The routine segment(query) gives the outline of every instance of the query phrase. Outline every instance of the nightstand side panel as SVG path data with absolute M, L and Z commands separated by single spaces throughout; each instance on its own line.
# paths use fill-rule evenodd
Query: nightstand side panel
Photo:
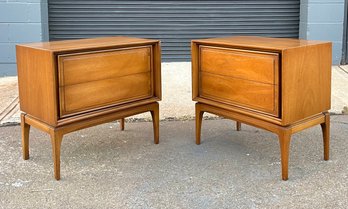
M 50 51 L 37 49 L 18 45 L 16 47 L 17 66 L 19 91 L 20 105 L 20 110 L 36 118 L 41 121 L 53 126 L 57 124 L 58 115 L 57 100 L 57 82 L 55 60 L 54 55 Z
M 329 110 L 331 105 L 331 66 L 332 60 L 331 56 L 332 50 L 332 46 L 330 42 L 315 45 L 311 45 L 295 48 L 291 48 L 283 51 L 282 56 L 281 85 L 282 115 L 282 124 L 287 125 L 306 118 Z

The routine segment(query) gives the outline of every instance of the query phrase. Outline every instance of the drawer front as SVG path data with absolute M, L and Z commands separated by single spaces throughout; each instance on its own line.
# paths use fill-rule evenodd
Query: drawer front
M 119 77 L 139 73 L 151 71 L 151 46 L 146 46 L 146 47 L 119 49 L 106 51 L 94 52 L 89 52 L 77 54 L 61 55 L 58 57 L 59 67 L 59 80 L 60 86 L 71 85 L 81 83 L 107 79 L 111 77 Z
M 256 82 L 232 77 L 213 74 L 205 72 L 201 72 L 200 77 L 200 96 L 207 99 L 231 105 L 235 105 L 240 107 L 247 108 L 263 112 L 274 116 L 278 116 L 278 86 L 269 84 Z
M 250 110 L 277 117 L 279 117 L 279 55 L 275 53 L 253 51 L 207 46 L 199 46 L 199 93 L 199 97 L 226 104 Z
M 227 76 L 231 76 L 237 78 L 271 84 L 278 84 L 278 63 L 279 58 L 278 54 L 274 53 L 269 53 L 253 51 L 239 50 L 223 48 L 203 46 L 200 46 L 200 70 L 204 72 Z
M 75 54 L 63 55 L 58 56 L 59 84 L 60 117 L 63 118 L 75 114 L 96 109 L 122 104 L 152 97 L 153 93 L 152 63 L 151 46 L 147 47 L 129 48 L 104 51 L 91 52 Z

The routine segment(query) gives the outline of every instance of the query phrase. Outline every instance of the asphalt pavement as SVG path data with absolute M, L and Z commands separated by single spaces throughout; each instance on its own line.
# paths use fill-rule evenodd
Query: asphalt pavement
M 201 145 L 196 145 L 194 138 L 194 121 L 164 121 L 160 123 L 160 142 L 157 146 L 153 142 L 152 122 L 126 123 L 126 131 L 120 131 L 117 123 L 110 123 L 86 129 L 66 135 L 63 140 L 61 158 L 61 181 L 56 181 L 53 177 L 53 164 L 51 156 L 51 145 L 48 135 L 33 128 L 30 133 L 30 160 L 24 161 L 21 157 L 20 125 L 0 127 L 0 208 L 65 208 L 154 208 L 158 209 L 171 208 L 203 209 L 246 208 L 348 208 L 348 115 L 343 115 L 331 116 L 331 157 L 329 161 L 324 161 L 321 128 L 317 126 L 296 134 L 292 137 L 289 167 L 289 181 L 281 181 L 279 141 L 274 134 L 243 124 L 240 132 L 235 131 L 235 122 L 225 119 L 205 120 L 203 124 Z

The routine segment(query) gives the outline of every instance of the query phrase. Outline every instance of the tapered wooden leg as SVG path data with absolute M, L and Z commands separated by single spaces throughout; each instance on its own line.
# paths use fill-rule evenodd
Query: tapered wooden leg
M 125 120 L 123 117 L 120 121 L 120 129 L 123 131 L 125 128 Z
M 237 131 L 241 131 L 241 122 L 238 122 L 237 120 L 236 125 L 236 129 Z
M 51 135 L 52 151 L 54 166 L 54 175 L 56 180 L 59 180 L 60 178 L 60 156 L 61 144 L 63 136 L 63 135 L 57 131 L 52 130 L 50 134 Z
M 330 138 L 330 114 L 328 113 L 324 113 L 325 115 L 325 122 L 321 124 L 322 131 L 323 135 L 324 153 L 324 160 L 329 160 L 329 156 Z
M 201 130 L 202 122 L 204 111 L 201 111 L 200 105 L 196 103 L 195 108 L 195 113 L 196 129 L 196 144 L 199 145 L 201 141 Z
M 29 159 L 29 139 L 30 125 L 28 125 L 25 121 L 25 114 L 22 113 L 21 116 L 21 128 L 22 146 L 22 153 L 24 161 Z
M 153 110 L 151 110 L 152 119 L 153 123 L 154 137 L 154 143 L 157 144 L 159 143 L 159 107 L 158 102 L 157 104 Z
M 291 136 L 291 131 L 287 129 L 284 129 L 280 131 L 279 135 L 279 139 L 281 156 L 282 177 L 283 180 L 288 180 L 288 167 L 289 155 L 289 151 Z

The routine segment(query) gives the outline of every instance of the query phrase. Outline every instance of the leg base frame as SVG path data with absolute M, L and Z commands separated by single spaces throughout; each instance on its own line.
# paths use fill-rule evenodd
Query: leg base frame
M 202 120 L 204 112 L 212 113 L 218 115 L 237 121 L 237 130 L 240 130 L 241 123 L 249 124 L 250 125 L 267 130 L 274 133 L 278 135 L 280 148 L 280 153 L 282 177 L 283 181 L 288 179 L 288 173 L 289 151 L 290 147 L 291 135 L 295 133 L 311 127 L 320 124 L 322 129 L 324 146 L 324 160 L 329 160 L 329 152 L 330 130 L 330 117 L 329 113 L 325 112 L 319 114 L 307 119 L 291 125 L 287 126 L 283 126 L 279 125 L 246 115 L 221 108 L 213 106 L 200 103 L 196 103 L 195 107 L 196 119 L 196 144 L 201 144 L 201 132 Z
M 121 130 L 124 130 L 124 118 L 129 116 L 134 115 L 145 112 L 150 111 L 152 116 L 153 121 L 154 137 L 154 143 L 157 144 L 159 143 L 159 106 L 157 102 L 154 102 L 149 104 L 138 106 L 127 109 L 122 110 L 81 120 L 60 126 L 56 127 L 53 127 L 34 118 L 27 114 L 23 113 L 21 115 L 22 150 L 23 154 L 23 159 L 25 160 L 29 159 L 29 134 L 30 126 L 37 128 L 49 134 L 51 139 L 53 160 L 54 164 L 54 176 L 56 180 L 60 180 L 60 153 L 62 140 L 64 135 L 68 133 L 100 124 L 109 122 L 120 119 Z

